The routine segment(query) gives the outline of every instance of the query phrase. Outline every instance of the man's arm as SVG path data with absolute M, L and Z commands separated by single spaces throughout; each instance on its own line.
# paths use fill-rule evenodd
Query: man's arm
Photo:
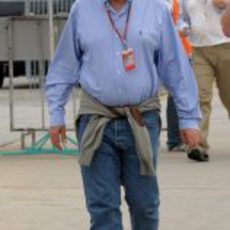
M 170 92 L 176 105 L 177 110 L 179 119 L 179 124 L 183 140 L 190 148 L 194 148 L 195 146 L 199 144 L 200 139 L 199 130 L 199 122 L 201 118 L 201 114 L 199 106 L 198 92 L 196 83 L 193 72 L 189 63 L 188 59 L 185 54 L 178 35 L 173 26 L 173 23 L 169 14 L 170 13 L 165 12 L 163 22 L 161 36 L 161 47 L 159 51 L 159 58 L 158 69 L 160 78 L 162 82 Z
M 221 22 L 224 34 L 229 37 L 230 37 L 230 0 L 213 0 L 213 5 L 217 8 L 221 10 L 225 10 L 225 11 L 222 17 Z
M 227 8 L 223 16 L 221 21 L 224 34 L 229 37 L 230 37 L 230 0 Z
M 76 3 L 72 8 L 70 14 L 63 31 L 53 59 L 49 68 L 46 81 L 45 88 L 45 92 L 47 97 L 49 110 L 50 120 L 50 133 L 51 141 L 54 146 L 60 150 L 62 149 L 60 142 L 64 142 L 65 136 L 65 111 L 64 107 L 68 100 L 69 95 L 73 87 L 77 84 L 79 77 L 78 71 L 79 73 L 81 54 L 77 38 L 77 27 L 78 29 L 77 20 L 77 8 Z
M 212 2 L 214 6 L 215 7 L 220 10 L 222 10 L 226 9 L 228 2 L 228 0 L 213 0 Z

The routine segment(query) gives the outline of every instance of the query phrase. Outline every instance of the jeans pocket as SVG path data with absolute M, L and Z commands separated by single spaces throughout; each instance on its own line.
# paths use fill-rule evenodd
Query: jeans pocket
M 90 119 L 90 115 L 85 114 L 87 115 L 82 115 L 77 119 L 75 123 L 76 135 L 79 145 L 80 144 L 82 136 L 83 136 L 85 130 Z

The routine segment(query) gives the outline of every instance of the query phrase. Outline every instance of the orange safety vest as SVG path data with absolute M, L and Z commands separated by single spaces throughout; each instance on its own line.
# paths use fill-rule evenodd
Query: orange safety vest
M 172 15 L 174 23 L 177 24 L 177 23 L 179 19 L 179 4 L 178 0 L 173 0 L 172 11 Z M 180 38 L 183 45 L 185 51 L 188 56 L 191 56 L 192 52 L 192 48 L 190 43 L 186 37 L 182 35 L 180 35 Z

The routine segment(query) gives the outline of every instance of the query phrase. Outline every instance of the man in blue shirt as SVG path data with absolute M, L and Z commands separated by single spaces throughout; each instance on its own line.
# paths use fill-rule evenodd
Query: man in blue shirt
M 50 134 L 53 145 L 60 149 L 62 148 L 60 139 L 65 139 L 64 106 L 71 90 L 75 85 L 80 84 L 83 91 L 80 108 L 80 117 L 77 121 L 77 134 L 80 145 L 80 162 L 87 207 L 91 218 L 91 229 L 96 230 L 123 229 L 122 225 L 120 207 L 120 185 L 124 186 L 126 200 L 129 206 L 132 229 L 139 230 L 158 230 L 158 218 L 159 196 L 156 169 L 160 128 L 159 105 L 156 98 L 160 80 L 168 88 L 174 99 L 178 111 L 181 134 L 185 144 L 192 148 L 198 144 L 200 140 L 198 128 L 200 117 L 198 102 L 197 90 L 193 74 L 173 25 L 170 13 L 164 3 L 159 0 L 93 0 L 80 0 L 75 2 L 72 8 L 47 76 L 46 86 L 50 115 Z

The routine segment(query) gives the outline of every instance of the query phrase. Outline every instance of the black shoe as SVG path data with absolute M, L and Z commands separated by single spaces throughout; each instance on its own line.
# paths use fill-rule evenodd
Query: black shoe
M 203 152 L 197 149 L 194 149 L 189 152 L 188 153 L 188 158 L 192 160 L 195 160 L 201 162 L 205 162 L 209 161 L 209 155 L 205 152 Z

